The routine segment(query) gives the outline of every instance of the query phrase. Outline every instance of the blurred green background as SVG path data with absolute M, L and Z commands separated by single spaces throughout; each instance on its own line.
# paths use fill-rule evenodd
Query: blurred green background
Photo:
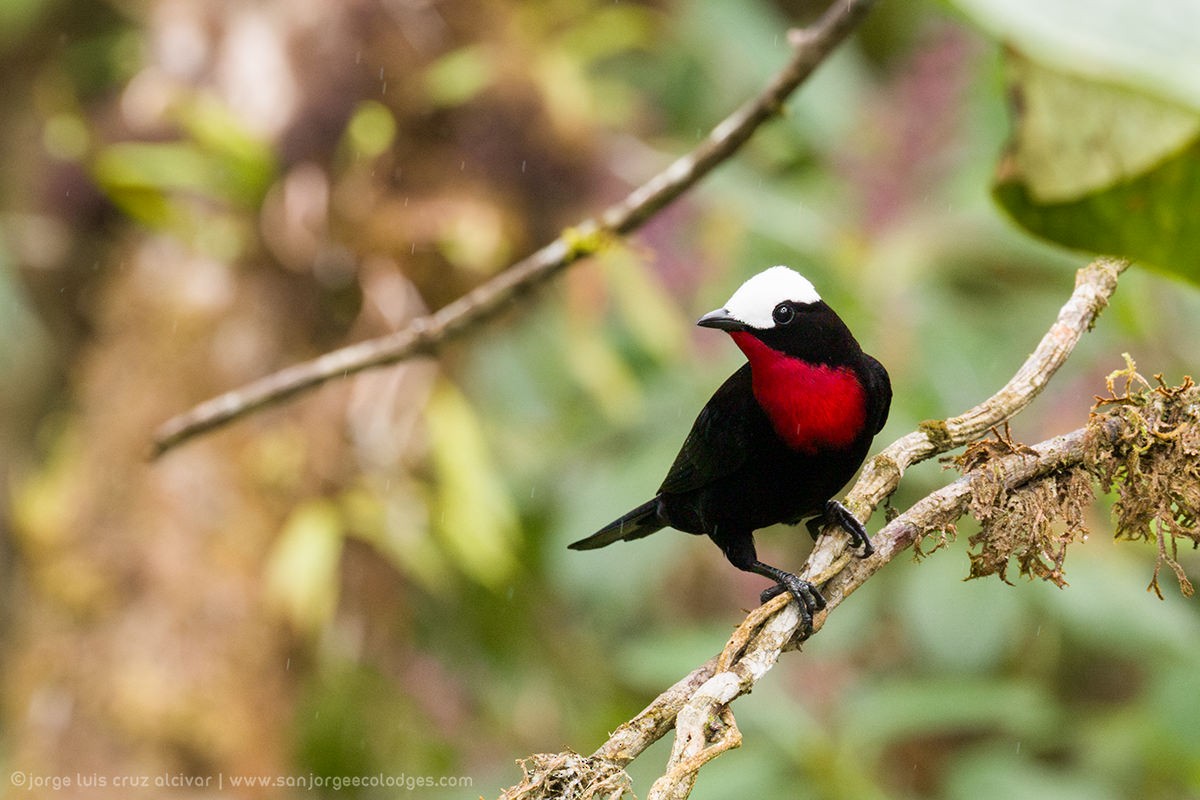
M 521 777 L 513 760 L 537 751 L 591 750 L 660 691 L 717 651 L 762 587 L 701 539 L 670 533 L 588 554 L 564 548 L 650 495 L 707 396 L 741 360 L 726 338 L 691 325 L 750 275 L 777 262 L 802 270 L 890 371 L 897 398 L 876 450 L 925 419 L 955 415 L 999 388 L 1046 330 L 1089 256 L 1040 241 L 1010 218 L 1060 243 L 1139 256 L 1104 317 L 1044 394 L 1012 426 L 1027 443 L 1078 427 L 1124 351 L 1172 383 L 1195 368 L 1199 319 L 1197 225 L 1197 4 L 887 2 L 742 152 L 630 239 L 573 269 L 442 354 L 333 385 L 147 463 L 152 428 L 194 402 L 342 344 L 381 334 L 459 295 L 647 178 L 690 147 L 787 59 L 786 31 L 820 12 L 814 3 L 756 0 L 469 2 L 400 0 L 7 0 L 0 8 L 0 562 L 2 566 L 0 795 L 51 797 L 491 797 Z M 1086 542 L 1066 557 L 1067 589 L 1020 581 L 966 581 L 968 520 L 955 543 L 918 563 L 899 558 L 843 606 L 803 653 L 790 653 L 735 709 L 745 744 L 703 769 L 694 798 L 1183 798 L 1200 796 L 1200 611 L 1164 576 L 1165 601 L 1146 591 L 1156 554 L 1149 544 L 1113 544 L 1103 501 Z M 455 788 L 236 788 L 235 779 L 378 776 L 467 780 Z M 760 534 L 765 561 L 798 568 L 810 544 L 802 531 Z M 932 463 L 911 470 L 891 504 L 900 509 L 950 478 Z M 668 753 L 662 742 L 630 768 L 641 797 Z M 120 776 L 150 777 L 150 789 L 117 788 Z M 1200 562 L 1189 550 L 1179 558 L 1194 579 Z

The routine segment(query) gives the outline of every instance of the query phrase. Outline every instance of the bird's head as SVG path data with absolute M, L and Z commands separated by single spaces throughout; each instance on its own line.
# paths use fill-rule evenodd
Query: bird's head
M 723 307 L 704 315 L 696 322 L 699 326 L 726 330 L 748 357 L 763 345 L 780 354 L 820 364 L 842 364 L 858 350 L 858 344 L 837 314 L 824 302 L 810 281 L 787 266 L 774 266 L 752 277 L 736 290 Z
M 812 283 L 797 272 L 785 266 L 774 266 L 750 278 L 733 294 L 722 308 L 712 311 L 700 318 L 697 325 L 731 331 L 766 331 L 792 325 L 801 309 L 811 308 L 822 302 Z

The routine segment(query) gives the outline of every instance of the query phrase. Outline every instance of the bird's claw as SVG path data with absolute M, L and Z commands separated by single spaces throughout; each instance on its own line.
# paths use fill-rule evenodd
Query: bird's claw
M 836 524 L 850 536 L 852 549 L 861 547 L 860 559 L 871 556 L 875 551 L 865 527 L 846 507 L 837 500 L 832 499 L 827 502 L 822 514 L 809 520 L 806 524 L 807 529 L 815 541 L 820 534 L 822 526 L 828 524 Z
M 764 603 L 784 592 L 789 592 L 798 605 L 802 623 L 802 639 L 811 634 L 813 626 L 813 614 L 826 608 L 826 600 L 814 584 L 790 573 L 781 573 L 780 582 L 763 591 L 760 596 L 760 602 Z

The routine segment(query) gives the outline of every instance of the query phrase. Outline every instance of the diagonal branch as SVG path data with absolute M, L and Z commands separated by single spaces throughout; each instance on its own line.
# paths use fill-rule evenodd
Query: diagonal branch
M 442 344 L 489 319 L 522 292 L 552 277 L 570 264 L 597 251 L 609 237 L 631 233 L 737 151 L 763 123 L 780 112 L 786 99 L 860 22 L 876 0 L 838 0 L 812 27 L 788 33 L 793 56 L 768 82 L 761 92 L 720 122 L 698 146 L 595 217 L 585 220 L 553 241 L 436 312 L 413 320 L 405 329 L 330 352 L 310 361 L 296 364 L 208 400 L 166 421 L 155 431 L 151 454 L 154 458 L 192 438 L 332 381 L 366 370 L 391 365 L 413 357 L 434 354 Z

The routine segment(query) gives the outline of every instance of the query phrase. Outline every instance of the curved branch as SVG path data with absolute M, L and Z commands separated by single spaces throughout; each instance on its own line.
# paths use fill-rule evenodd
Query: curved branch
M 587 219 L 547 245 L 436 312 L 412 321 L 404 330 L 335 350 L 315 359 L 286 368 L 204 402 L 166 421 L 154 433 L 151 456 L 156 457 L 196 436 L 320 386 L 329 381 L 435 352 L 443 343 L 493 316 L 518 294 L 552 277 L 570 264 L 597 251 L 608 237 L 632 232 L 738 150 L 764 122 L 778 114 L 787 98 L 859 23 L 876 0 L 842 0 L 834 5 L 810 28 L 788 33 L 793 56 L 762 90 L 718 124 L 698 146 L 594 218 Z

